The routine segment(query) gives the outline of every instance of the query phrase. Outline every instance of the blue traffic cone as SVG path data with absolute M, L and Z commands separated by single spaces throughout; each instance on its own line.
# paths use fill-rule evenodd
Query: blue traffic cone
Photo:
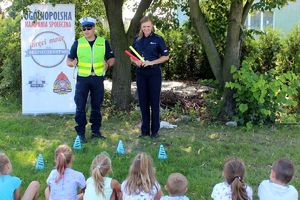
M 36 165 L 35 166 L 36 170 L 43 170 L 44 168 L 44 160 L 42 154 L 39 154 L 37 160 L 36 161 Z
M 75 140 L 73 145 L 73 149 L 78 150 L 80 150 L 82 148 L 79 135 L 78 134 Z
M 163 145 L 161 143 L 158 154 L 158 159 L 161 160 L 166 160 L 167 158 L 167 154 L 165 150 Z
M 122 140 L 119 140 L 117 147 L 116 153 L 117 152 L 119 154 L 125 154 L 125 148 L 124 148 Z

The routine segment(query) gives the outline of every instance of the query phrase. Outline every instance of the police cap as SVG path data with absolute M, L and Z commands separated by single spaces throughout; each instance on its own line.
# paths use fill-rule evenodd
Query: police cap
M 91 17 L 84 17 L 79 20 L 79 21 L 82 26 L 95 26 L 96 21 L 97 20 Z

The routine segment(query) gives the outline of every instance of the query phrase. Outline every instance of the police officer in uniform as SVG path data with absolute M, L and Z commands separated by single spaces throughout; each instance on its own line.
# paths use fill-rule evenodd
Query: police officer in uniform
M 79 20 L 81 24 L 84 36 L 75 41 L 72 46 L 67 59 L 67 65 L 70 67 L 78 67 L 76 89 L 74 98 L 76 105 L 76 111 L 75 120 L 77 124 L 74 128 L 79 136 L 82 143 L 86 143 L 85 131 L 85 127 L 87 123 L 86 116 L 86 105 L 89 92 L 91 99 L 91 110 L 90 119 L 92 135 L 92 138 L 106 139 L 101 133 L 100 130 L 102 118 L 100 109 L 104 98 L 104 86 L 103 82 L 106 69 L 111 67 L 115 61 L 114 55 L 107 41 L 103 37 L 95 36 L 95 26 L 96 20 L 90 17 L 86 17 Z
M 142 118 L 141 133 L 138 137 L 151 136 L 152 138 L 156 138 L 159 136 L 158 133 L 160 126 L 160 96 L 162 80 L 161 64 L 169 59 L 169 53 L 166 45 L 163 38 L 153 32 L 153 22 L 151 18 L 145 15 L 140 21 L 140 31 L 138 36 L 134 39 L 133 46 L 136 51 L 144 58 L 145 62 L 140 62 L 132 60 L 137 67 L 136 70 L 136 77 L 137 87 L 139 102 Z

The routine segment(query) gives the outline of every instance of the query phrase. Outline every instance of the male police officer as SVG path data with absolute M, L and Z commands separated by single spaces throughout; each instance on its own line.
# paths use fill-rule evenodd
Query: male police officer
M 86 143 L 85 131 L 85 127 L 87 123 L 86 116 L 86 104 L 89 93 L 91 98 L 91 110 L 90 119 L 92 135 L 92 138 L 106 139 L 101 133 L 100 130 L 102 118 L 100 109 L 104 96 L 104 86 L 103 82 L 106 69 L 111 67 L 115 63 L 114 55 L 107 41 L 103 38 L 95 35 L 95 26 L 96 20 L 90 17 L 86 17 L 79 20 L 82 26 L 82 29 L 84 36 L 75 41 L 72 46 L 67 59 L 67 65 L 70 67 L 74 67 L 78 66 L 76 89 L 74 98 L 76 105 L 76 111 L 75 120 L 78 125 L 74 127 L 82 143 Z

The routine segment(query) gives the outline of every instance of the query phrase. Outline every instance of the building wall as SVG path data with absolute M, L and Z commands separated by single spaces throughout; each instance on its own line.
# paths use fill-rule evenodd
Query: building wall
M 295 1 L 297 2 L 291 2 L 286 6 L 280 9 L 276 9 L 272 11 L 266 11 L 262 12 L 260 11 L 256 11 L 252 13 L 249 13 L 249 14 L 245 23 L 248 28 L 255 29 L 263 31 L 268 27 L 278 30 L 282 33 L 285 34 L 291 31 L 292 28 L 296 25 L 300 25 L 300 0 Z
M 296 24 L 300 24 L 300 0 L 295 1 L 297 2 L 290 2 L 289 5 L 282 8 L 280 10 L 276 9 L 274 12 L 274 28 L 279 30 L 285 33 L 290 31 Z

